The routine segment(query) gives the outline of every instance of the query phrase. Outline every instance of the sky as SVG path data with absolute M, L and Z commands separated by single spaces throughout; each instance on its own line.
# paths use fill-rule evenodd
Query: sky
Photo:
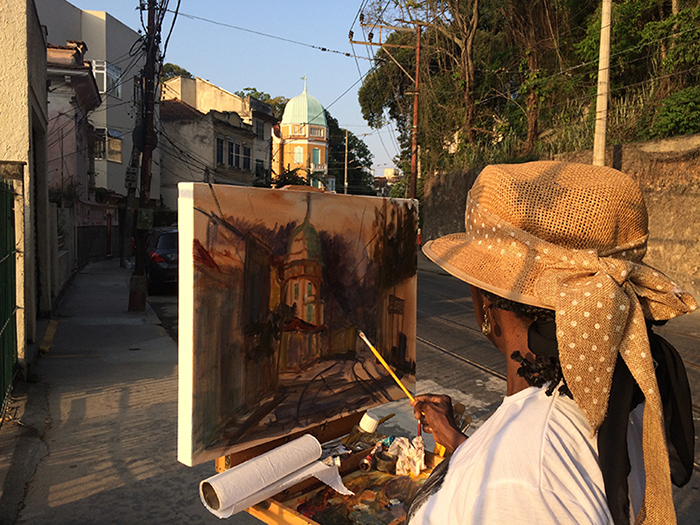
M 341 128 L 345 128 L 364 140 L 374 156 L 373 165 L 375 176 L 382 176 L 384 169 L 394 167 L 393 159 L 399 151 L 394 127 L 373 130 L 363 120 L 357 96 L 361 77 L 374 65 L 369 59 L 379 48 L 349 44 L 348 33 L 352 27 L 356 41 L 362 33 L 357 16 L 362 0 L 181 0 L 180 9 L 166 52 L 165 61 L 179 65 L 193 74 L 231 92 L 253 87 L 274 97 L 282 95 L 290 99 L 304 91 L 302 77 L 307 76 L 308 90 L 338 121 Z M 105 11 L 134 30 L 141 28 L 138 0 L 71 0 L 80 9 Z M 163 41 L 172 22 L 172 14 L 166 18 L 163 29 Z M 186 15 L 212 20 L 218 24 L 190 18 Z M 309 46 L 323 47 L 340 52 L 322 51 Z M 174 9 L 178 1 L 170 0 L 170 9 Z M 353 53 L 357 58 L 346 56 L 340 53 Z

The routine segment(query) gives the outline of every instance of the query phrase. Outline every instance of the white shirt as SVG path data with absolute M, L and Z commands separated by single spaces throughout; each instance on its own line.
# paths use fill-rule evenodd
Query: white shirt
M 423 523 L 439 525 L 468 524 L 496 524 L 513 525 L 525 523 L 538 524 L 610 524 L 612 520 L 607 504 L 603 479 L 598 463 L 597 438 L 590 438 L 590 425 L 573 400 L 556 392 L 549 398 L 543 388 L 530 387 L 506 398 L 493 415 L 466 441 L 454 452 L 441 489 L 431 496 L 411 521 L 412 525 Z M 630 442 L 630 456 L 633 467 L 630 483 L 630 489 L 635 515 L 639 508 L 644 484 L 634 464 L 641 465 L 641 447 Z M 636 430 L 631 423 L 629 441 L 641 442 L 641 424 Z

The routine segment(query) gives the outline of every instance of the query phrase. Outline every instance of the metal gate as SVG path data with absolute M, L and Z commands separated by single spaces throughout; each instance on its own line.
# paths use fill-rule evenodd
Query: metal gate
M 16 290 L 15 275 L 16 253 L 14 219 L 14 203 L 15 195 L 11 181 L 7 181 L 0 177 L 0 396 L 1 406 L 0 415 L 4 413 L 11 389 L 13 377 L 17 361 L 16 312 Z

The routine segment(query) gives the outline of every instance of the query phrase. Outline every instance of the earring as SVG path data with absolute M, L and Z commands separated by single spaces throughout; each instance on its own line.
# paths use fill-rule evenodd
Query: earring
M 482 333 L 484 336 L 488 336 L 491 332 L 491 326 L 488 320 L 487 313 L 485 309 L 484 312 L 484 318 L 481 329 Z

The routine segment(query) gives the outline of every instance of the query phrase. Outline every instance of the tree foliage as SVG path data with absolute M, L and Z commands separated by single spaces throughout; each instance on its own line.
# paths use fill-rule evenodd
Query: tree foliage
M 242 98 L 251 97 L 269 105 L 272 107 L 274 116 L 278 119 L 281 119 L 284 112 L 284 110 L 289 99 L 283 96 L 272 97 L 270 94 L 260 91 L 253 87 L 247 87 L 242 90 L 234 92 L 234 94 Z
M 373 159 L 373 155 L 364 141 L 351 132 L 347 130 L 347 181 L 349 194 L 374 195 L 375 193 L 372 186 L 373 180 L 371 169 Z M 336 191 L 341 194 L 344 190 L 345 162 L 345 146 L 346 130 L 341 128 L 337 120 L 326 109 L 326 117 L 329 130 L 329 139 L 328 168 L 329 175 L 335 177 L 336 183 Z
M 586 0 L 424 0 L 411 2 L 397 1 L 364 13 L 365 25 L 376 24 L 413 26 L 414 21 L 426 22 L 421 37 L 421 58 L 418 138 L 423 174 L 460 167 L 550 157 L 554 154 L 592 147 L 600 31 L 600 1 Z M 700 6 L 692 0 L 617 0 L 613 3 L 608 142 L 613 144 L 696 132 L 693 99 L 700 75 Z M 405 172 L 410 164 L 415 60 L 415 50 L 383 46 L 375 55 L 375 68 L 368 74 L 358 94 L 363 116 L 370 126 L 378 129 L 391 120 L 398 131 L 401 150 L 397 163 Z M 383 40 L 390 45 L 416 46 L 415 31 L 395 31 Z
M 194 78 L 190 72 L 183 68 L 175 64 L 169 62 L 162 65 L 160 72 L 160 82 L 166 81 L 172 78 L 180 77 L 187 78 Z

